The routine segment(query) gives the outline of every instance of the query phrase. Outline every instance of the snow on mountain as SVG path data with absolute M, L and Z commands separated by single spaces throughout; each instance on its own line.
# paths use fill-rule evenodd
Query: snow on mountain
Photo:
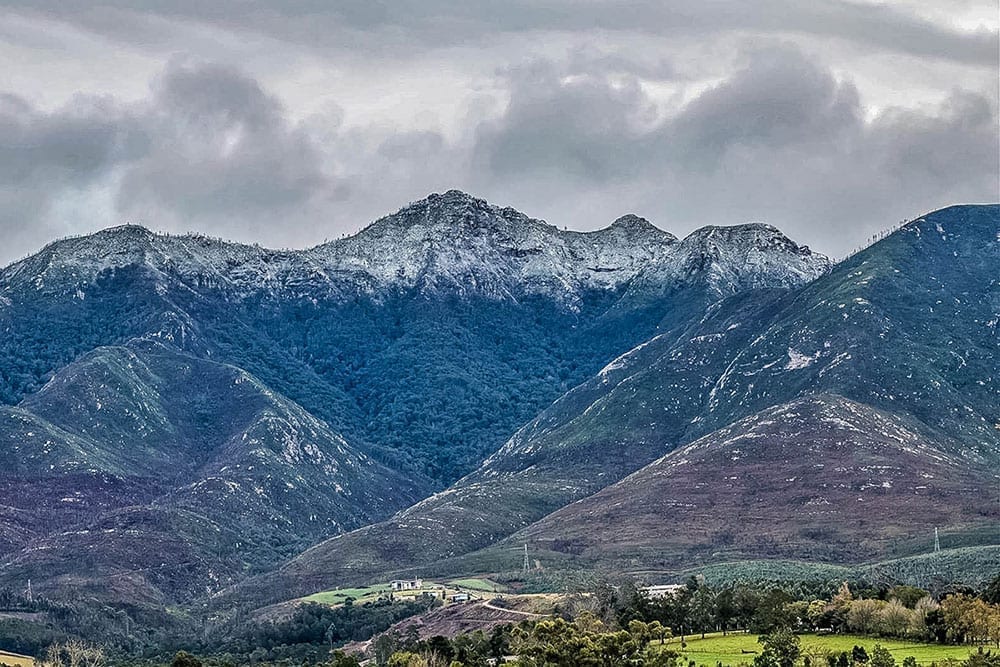
M 710 284 L 723 294 L 753 287 L 802 284 L 822 274 L 830 267 L 828 259 L 792 242 L 775 228 L 760 224 L 700 228 L 681 241 L 636 215 L 625 215 L 606 228 L 590 232 L 564 231 L 510 208 L 502 208 L 454 189 L 443 194 L 433 194 L 373 223 L 355 235 L 303 251 L 277 250 L 227 242 L 198 235 L 167 236 L 133 225 L 110 228 L 91 235 L 54 242 L 35 255 L 0 271 L 0 297 L 19 286 L 35 291 L 70 291 L 82 300 L 97 278 L 125 268 L 138 268 L 158 284 L 179 283 L 191 289 L 217 289 L 237 297 L 279 290 L 295 296 L 338 296 L 389 289 L 450 290 L 512 300 L 523 294 L 542 294 L 573 304 L 588 290 L 615 290 L 642 276 L 638 283 L 645 286 L 676 282 L 704 272 Z
M 68 283 L 83 289 L 104 274 L 132 267 L 142 270 L 159 282 L 178 279 L 192 287 L 254 290 L 272 287 L 289 282 L 291 276 L 302 273 L 310 268 L 300 252 L 271 250 L 260 247 L 227 242 L 199 235 L 170 235 L 155 233 L 138 225 L 125 225 L 106 229 L 90 235 L 59 240 L 48 245 L 35 255 L 12 265 L 0 273 L 0 286 L 9 287 L 28 282 L 35 290 L 64 289 Z M 85 291 L 80 291 L 77 298 L 85 298 Z
M 523 289 L 531 293 L 573 296 L 586 289 L 613 289 L 631 279 L 645 266 L 668 256 L 677 239 L 636 216 L 623 217 L 607 228 L 590 233 L 563 231 L 510 208 L 501 208 L 453 189 L 442 195 L 434 194 L 370 225 L 356 235 L 306 252 L 319 263 L 374 279 L 379 284 L 432 290 L 445 287 L 457 288 L 460 292 L 475 291 L 498 297 L 513 297 Z
M 723 296 L 751 289 L 766 287 L 791 287 L 808 283 L 829 271 L 831 263 L 827 257 L 795 243 L 776 228 L 762 223 L 750 223 L 732 226 L 707 226 L 694 231 L 673 247 L 671 253 L 659 261 L 651 264 L 643 274 L 640 284 L 649 287 L 699 279 L 704 280 L 716 295 Z

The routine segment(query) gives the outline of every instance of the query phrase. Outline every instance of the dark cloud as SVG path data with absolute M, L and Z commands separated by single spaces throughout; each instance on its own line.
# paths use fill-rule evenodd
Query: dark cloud
M 309 211 L 317 198 L 335 198 L 339 188 L 334 178 L 325 171 L 323 154 L 308 132 L 289 123 L 281 103 L 263 90 L 257 81 L 230 67 L 172 61 L 154 87 L 152 99 L 140 118 L 149 141 L 145 154 L 125 167 L 118 198 L 120 209 L 133 217 L 148 218 L 167 214 L 192 226 L 206 222 L 217 228 L 233 227 L 242 231 L 268 232 L 267 226 L 277 225 L 277 218 Z
M 124 143 L 118 110 L 101 100 L 78 97 L 69 107 L 50 113 L 37 113 L 28 102 L 12 94 L 2 94 L 0 98 L 0 139 L 4 158 L 0 163 L 0 182 L 12 186 L 29 186 L 42 176 L 67 185 L 84 185 L 100 175 L 107 166 L 114 162 Z
M 511 99 L 501 119 L 483 124 L 478 130 L 474 152 L 478 166 L 500 176 L 543 172 L 577 178 L 602 180 L 620 177 L 638 163 L 632 158 L 636 145 L 643 137 L 642 124 L 655 114 L 655 109 L 642 90 L 636 77 L 629 75 L 615 83 L 607 70 L 592 69 L 586 74 L 573 73 L 577 68 L 563 68 L 546 61 L 539 61 L 504 73 Z
M 66 107 L 50 112 L 39 110 L 21 98 L 8 94 L 0 97 L 0 226 L 5 238 L 5 259 L 10 259 L 54 237 L 92 229 L 129 219 L 172 230 L 202 229 L 243 239 L 265 240 L 278 246 L 290 240 L 282 232 L 282 227 L 323 213 L 332 202 L 345 195 L 344 186 L 326 171 L 324 152 L 307 130 L 288 121 L 282 103 L 262 89 L 258 82 L 231 67 L 180 61 L 171 62 L 154 84 L 149 100 L 130 106 L 107 99 L 77 97 Z M 106 200 L 112 205 L 103 210 L 83 206 L 89 200 Z
M 522 203 L 558 220 L 560 206 L 577 199 L 602 209 L 611 201 L 620 213 L 629 207 L 679 233 L 693 225 L 763 219 L 836 254 L 847 251 L 851 243 L 906 216 L 955 202 L 998 200 L 998 116 L 995 102 L 983 96 L 955 91 L 940 107 L 920 110 L 887 108 L 868 119 L 854 86 L 794 48 L 784 47 L 752 53 L 745 68 L 693 98 L 676 113 L 649 125 L 637 120 L 652 103 L 637 82 L 594 73 L 587 77 L 566 77 L 563 65 L 535 61 L 519 76 L 511 77 L 511 99 L 505 115 L 480 129 L 475 148 L 476 164 L 490 172 L 481 182 L 502 192 L 523 193 Z
M 673 149 L 667 153 L 689 168 L 712 168 L 735 148 L 786 146 L 840 138 L 855 131 L 860 123 L 861 110 L 857 90 L 849 83 L 837 83 L 830 72 L 791 49 L 778 49 L 751 54 L 749 65 L 737 72 L 729 79 L 699 95 L 669 124 L 668 131 Z
M 733 31 L 754 31 L 836 38 L 883 50 L 991 66 L 996 62 L 997 31 L 964 32 L 885 3 L 867 3 L 830 0 L 760 0 L 751 3 L 740 0 L 650 2 L 646 0 L 612 0 L 580 3 L 573 0 L 516 0 L 501 3 L 490 0 L 398 0 L 394 1 L 348 0 L 333 3 L 316 0 L 273 2 L 166 0 L 106 0 L 100 4 L 82 0 L 16 0 L 7 6 L 27 14 L 50 16 L 126 41 L 145 43 L 156 40 L 158 31 L 149 27 L 150 17 L 211 25 L 234 31 L 248 30 L 316 48 L 366 48 L 368 52 L 409 52 L 459 44 L 473 44 L 497 35 L 516 33 L 602 31 L 642 33 L 665 37 Z
M 837 83 L 832 74 L 793 48 L 782 48 L 752 53 L 748 65 L 726 80 L 702 92 L 672 117 L 658 118 L 654 103 L 642 89 L 640 78 L 590 66 L 586 75 L 569 75 L 573 70 L 560 63 L 538 60 L 504 75 L 509 80 L 510 102 L 502 117 L 480 127 L 475 151 L 482 165 L 499 176 L 546 172 L 571 174 L 588 181 L 612 181 L 634 178 L 651 170 L 712 171 L 734 153 L 853 138 L 864 123 L 857 90 L 849 83 Z
M 431 192 L 460 187 L 560 225 L 591 229 L 632 210 L 681 235 L 695 226 L 764 219 L 822 250 L 840 255 L 869 233 L 901 218 L 952 203 L 1000 199 L 996 89 L 941 91 L 934 102 L 868 107 L 851 75 L 833 71 L 825 59 L 786 40 L 750 39 L 718 78 L 691 77 L 691 68 L 658 53 L 596 45 L 564 47 L 559 56 L 511 55 L 488 81 L 473 80 L 453 125 L 420 121 L 419 99 L 412 103 L 411 123 L 346 115 L 352 90 L 322 90 L 324 111 L 301 114 L 250 71 L 191 57 L 174 57 L 155 76 L 143 100 L 78 95 L 64 105 L 46 109 L 20 95 L 0 95 L 0 231 L 5 241 L 1 263 L 68 232 L 85 232 L 129 219 L 170 231 L 196 230 L 276 246 L 304 246 L 357 229 L 367 221 Z M 323 6 L 260 10 L 303 20 L 334 14 L 357 30 L 413 27 L 424 19 L 360 4 L 350 16 Z M 153 12 L 219 23 L 260 19 L 235 16 L 225 5 L 179 3 Z M 443 22 L 453 30 L 501 10 L 470 5 Z M 562 4 L 532 4 L 541 27 L 583 19 L 561 19 Z M 694 5 L 672 8 L 676 25 L 696 22 Z M 820 2 L 830 21 L 844 21 L 854 10 Z M 385 85 L 379 92 L 405 108 L 410 98 Z M 137 10 L 104 4 L 99 11 L 113 14 Z M 445 10 L 431 2 L 422 10 L 435 17 Z M 607 16 L 621 28 L 636 18 Z M 518 29 L 520 19 L 507 17 L 507 29 Z M 659 17 L 666 10 L 658 5 L 644 9 Z M 66 11 L 90 15 L 83 4 Z
M 0 228 L 4 241 L 5 259 L 11 259 L 56 236 L 61 236 L 74 229 L 73 220 L 59 221 L 51 220 L 49 214 L 62 198 L 80 194 L 101 183 L 120 160 L 128 158 L 136 148 L 134 128 L 120 108 L 108 100 L 78 96 L 66 107 L 47 112 L 36 109 L 24 99 L 11 94 L 2 94 L 0 98 L 0 197 Z

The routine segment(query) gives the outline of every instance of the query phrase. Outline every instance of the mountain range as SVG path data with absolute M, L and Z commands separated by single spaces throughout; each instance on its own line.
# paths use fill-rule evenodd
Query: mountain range
M 130 225 L 57 242 L 0 272 L 0 443 L 7 466 L 0 474 L 0 584 L 15 586 L 30 578 L 46 596 L 81 596 L 162 607 L 208 599 L 216 609 L 239 599 L 262 605 L 345 584 L 370 582 L 400 573 L 448 576 L 517 568 L 515 548 L 525 544 L 549 567 L 668 573 L 699 565 L 743 559 L 792 559 L 830 563 L 874 561 L 920 554 L 928 531 L 940 526 L 961 546 L 997 545 L 997 466 L 1000 462 L 1000 336 L 1000 206 L 956 206 L 925 215 L 837 265 L 763 223 L 702 228 L 680 239 L 631 214 L 593 232 L 568 232 L 456 190 L 418 201 L 355 234 L 308 250 L 271 250 L 196 236 L 168 236 Z

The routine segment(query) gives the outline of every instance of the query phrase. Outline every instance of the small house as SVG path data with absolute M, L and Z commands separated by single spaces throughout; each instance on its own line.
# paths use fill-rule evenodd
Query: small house
M 423 588 L 423 584 L 422 579 L 410 579 L 406 580 L 394 580 L 390 582 L 391 591 L 400 591 L 419 590 Z
M 450 596 L 453 603 L 458 602 L 466 602 L 470 600 L 470 595 L 467 593 L 457 593 Z

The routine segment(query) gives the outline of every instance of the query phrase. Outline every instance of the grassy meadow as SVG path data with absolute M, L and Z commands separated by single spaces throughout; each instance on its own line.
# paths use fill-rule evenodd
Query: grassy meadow
M 10 667 L 33 667 L 34 663 L 34 659 L 30 657 L 12 653 L 0 650 L 0 664 L 7 665 Z
M 367 602 L 388 594 L 391 589 L 390 584 L 377 584 L 366 587 L 334 589 L 313 594 L 303 598 L 304 601 L 332 605 L 339 605 L 344 603 L 348 598 L 352 598 L 357 603 Z
M 506 587 L 489 579 L 481 578 L 465 578 L 448 581 L 445 585 L 425 580 L 422 590 L 392 591 L 395 599 L 404 599 L 418 596 L 424 593 L 431 593 L 440 596 L 442 591 L 449 595 L 460 592 L 473 592 L 477 595 L 484 594 L 490 598 L 490 594 L 506 592 Z M 350 597 L 357 605 L 376 600 L 391 593 L 391 584 L 383 583 L 365 587 L 335 589 L 319 592 L 302 598 L 303 601 L 335 606 L 341 605 Z
M 908 656 L 913 656 L 921 666 L 935 662 L 940 663 L 946 660 L 964 660 L 976 648 L 965 645 L 959 646 L 921 643 L 905 640 L 848 635 L 824 635 L 806 634 L 800 636 L 803 655 L 811 656 L 813 664 L 819 667 L 826 667 L 825 654 L 845 651 L 849 654 L 854 645 L 861 645 L 870 654 L 876 644 L 880 644 L 891 652 L 898 665 Z M 712 633 L 701 639 L 699 634 L 685 636 L 686 647 L 681 649 L 681 640 L 677 637 L 668 640 L 665 645 L 668 649 L 680 651 L 686 661 L 692 660 L 700 667 L 715 667 L 720 662 L 727 667 L 752 663 L 754 656 L 762 649 L 755 634 L 737 633 L 724 636 L 720 633 Z
M 506 587 L 498 583 L 488 579 L 482 578 L 466 578 L 449 581 L 449 586 L 457 588 L 490 593 L 495 592 L 504 592 Z

